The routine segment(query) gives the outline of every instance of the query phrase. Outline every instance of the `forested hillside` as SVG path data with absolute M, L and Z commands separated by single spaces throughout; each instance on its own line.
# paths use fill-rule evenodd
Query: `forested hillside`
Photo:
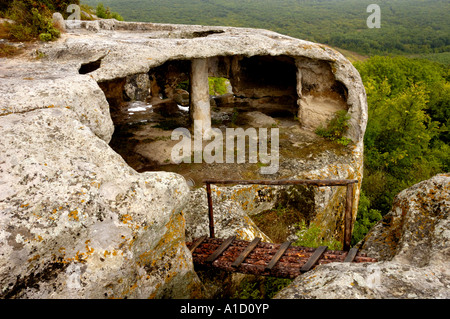
M 372 225 L 390 210 L 394 197 L 401 191 L 419 182 L 430 178 L 436 174 L 450 171 L 450 75 L 448 67 L 430 61 L 400 57 L 387 57 L 375 56 L 364 62 L 354 63 L 362 77 L 367 92 L 369 119 L 364 141 L 364 176 L 362 186 L 362 194 L 359 205 L 358 218 L 353 235 L 355 243 L 360 240 Z
M 368 55 L 381 54 L 414 54 L 438 61 L 450 63 L 450 24 L 449 20 L 450 4 L 449 0 L 381 0 L 375 2 L 371 0 L 125 0 L 85 0 L 81 2 L 94 6 L 101 2 L 118 12 L 128 21 L 145 21 L 165 23 L 242 26 L 268 29 L 298 38 L 318 42 Z M 377 3 L 381 9 L 381 28 L 368 29 L 366 22 L 370 14 L 365 11 L 370 3 Z

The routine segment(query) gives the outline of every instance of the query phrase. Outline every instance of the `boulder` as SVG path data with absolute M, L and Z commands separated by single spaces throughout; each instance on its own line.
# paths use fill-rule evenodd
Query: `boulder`
M 66 30 L 65 25 L 65 21 L 61 13 L 57 12 L 55 12 L 54 14 L 53 12 L 52 21 L 53 25 L 62 32 L 65 32 Z
M 176 102 L 178 104 L 182 106 L 189 106 L 189 92 L 185 91 L 187 90 L 180 89 L 176 89 L 174 94 L 173 98 Z
M 1 298 L 191 298 L 199 296 L 201 286 L 193 268 L 191 255 L 185 245 L 184 230 L 185 222 L 180 210 L 188 198 L 189 190 L 184 179 L 179 175 L 163 172 L 138 174 L 125 163 L 123 159 L 85 125 L 79 121 L 74 111 L 64 108 L 52 108 L 0 116 L 0 127 L 2 137 L 0 144 L 0 268 Z
M 245 118 L 246 124 L 250 126 L 250 127 L 259 128 L 267 128 L 276 127 L 277 125 L 277 121 L 273 118 L 261 112 L 257 111 L 252 111 L 254 112 L 249 112 L 245 113 L 243 117 Z
M 435 299 L 439 298 L 446 299 L 450 297 L 449 288 L 450 282 L 449 278 L 441 273 L 435 273 L 433 269 L 427 268 L 419 268 L 409 265 L 390 262 L 379 262 L 381 263 L 343 264 L 333 263 L 321 266 L 307 273 L 296 278 L 291 285 L 279 292 L 273 299 Z
M 401 192 L 395 199 L 391 210 L 380 222 L 375 225 L 360 244 L 362 252 L 366 253 L 380 260 L 393 261 L 418 267 L 435 267 L 450 277 L 450 223 L 449 219 L 450 209 L 450 174 L 441 174 L 413 186 Z
M 145 101 L 150 94 L 150 80 L 148 74 L 138 74 L 132 75 L 127 77 L 124 89 L 126 96 L 132 101 Z
M 90 76 L 78 74 L 79 63 L 71 64 L 59 64 L 48 61 L 33 61 L 16 59 L 0 64 L 1 86 L 2 105 L 0 107 L 0 116 L 16 113 L 24 113 L 39 109 L 64 108 L 72 110 L 76 118 L 90 129 L 99 137 L 107 142 L 111 140 L 114 128 L 110 113 L 109 105 L 104 94 L 97 84 Z
M 218 96 L 214 96 L 212 99 L 214 100 L 216 106 L 219 107 L 230 107 L 234 106 L 235 101 L 235 97 L 233 93 L 226 93 L 226 94 Z
M 277 294 L 276 299 L 302 299 L 319 298 L 342 299 L 365 298 L 390 299 L 394 298 L 409 299 L 423 299 L 450 298 L 450 247 L 449 243 L 450 233 L 449 213 L 450 209 L 449 193 L 450 189 L 450 174 L 442 174 L 417 184 L 401 192 L 394 201 L 391 211 L 377 224 L 373 228 L 360 244 L 361 251 L 371 257 L 378 258 L 379 262 L 375 263 L 349 264 L 337 263 L 318 266 L 314 270 L 296 278 L 292 284 Z
M 236 235 L 238 239 L 246 240 L 250 241 L 257 237 L 263 238 L 263 241 L 270 242 L 271 240 L 259 229 L 241 206 L 236 204 L 237 198 L 233 196 L 226 198 L 220 197 L 221 189 L 213 185 L 211 185 L 212 192 L 215 232 L 216 237 L 225 238 Z M 208 213 L 207 196 L 205 188 L 199 188 L 191 191 L 187 205 L 183 209 L 183 213 L 186 219 L 186 237 L 189 242 L 195 239 L 204 235 L 209 235 L 209 224 Z

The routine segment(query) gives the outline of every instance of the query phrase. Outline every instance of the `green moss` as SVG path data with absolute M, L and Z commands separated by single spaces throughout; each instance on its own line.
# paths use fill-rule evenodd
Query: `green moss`
M 44 42 L 47 42 L 52 40 L 52 35 L 49 33 L 42 33 L 39 35 L 39 39 Z

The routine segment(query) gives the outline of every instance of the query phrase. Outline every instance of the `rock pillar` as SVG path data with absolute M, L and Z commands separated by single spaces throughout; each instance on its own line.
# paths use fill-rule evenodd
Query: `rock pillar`
M 207 59 L 201 59 L 193 59 L 191 63 L 190 84 L 191 88 L 190 97 L 190 115 L 195 134 L 202 134 L 203 139 L 209 139 L 211 131 L 211 119 L 210 102 L 208 78 L 208 63 Z
M 298 107 L 297 116 L 299 120 L 299 121 L 302 125 L 303 114 L 302 105 L 302 99 L 303 95 L 302 90 L 303 89 L 302 82 L 302 71 L 301 66 L 298 60 L 296 60 L 296 65 L 297 69 L 296 76 L 297 80 L 297 84 L 296 89 L 298 98 L 297 99 L 297 103 Z

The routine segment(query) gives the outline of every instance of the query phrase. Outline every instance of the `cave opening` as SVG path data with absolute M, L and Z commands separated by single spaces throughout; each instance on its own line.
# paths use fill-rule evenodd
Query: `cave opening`
M 178 142 L 170 140 L 172 131 L 177 128 L 186 128 L 193 132 L 192 124 L 196 116 L 193 112 L 195 104 L 195 92 L 205 90 L 204 86 L 199 88 L 193 73 L 198 73 L 193 60 L 169 60 L 144 74 L 138 74 L 99 83 L 107 98 L 115 128 L 115 132 L 110 143 L 111 147 L 124 158 L 127 163 L 138 172 L 163 170 L 176 172 L 198 181 L 213 174 L 228 175 L 231 167 L 225 163 L 223 168 L 218 169 L 219 165 L 200 164 L 174 164 L 171 158 L 171 148 Z M 279 127 L 281 121 L 286 120 L 290 126 L 298 123 L 295 119 L 298 110 L 297 77 L 297 70 L 294 58 L 283 56 L 219 56 L 200 60 L 203 64 L 200 77 L 207 77 L 206 101 L 208 106 L 206 116 L 210 121 L 210 127 L 225 130 L 231 127 L 261 127 L 272 128 Z M 248 174 L 248 170 L 259 170 L 260 166 L 245 162 L 240 169 L 232 169 L 238 179 Z
M 299 170 L 314 169 L 317 154 L 343 148 L 319 138 L 314 132 L 314 128 L 336 110 L 346 108 L 347 91 L 345 85 L 335 80 L 329 64 L 285 56 L 221 56 L 192 60 L 170 60 L 144 73 L 99 83 L 108 100 L 115 129 L 110 145 L 137 172 L 154 171 L 165 171 L 178 173 L 184 177 L 194 189 L 203 186 L 203 180 L 212 178 L 244 180 L 253 179 L 280 179 L 295 176 Z M 172 131 L 178 128 L 186 128 L 192 133 L 193 108 L 196 90 L 201 91 L 208 104 L 206 115 L 210 120 L 211 127 L 219 129 L 260 127 L 280 129 L 280 156 L 287 163 L 280 172 L 269 176 L 260 174 L 261 163 L 220 164 L 210 163 L 173 163 L 170 151 L 179 140 L 172 140 Z M 302 221 L 308 224 L 314 217 L 316 194 L 310 189 L 295 190 L 298 196 L 274 199 L 274 206 L 250 218 L 260 229 L 280 241 L 295 233 Z M 193 72 L 200 76 L 195 78 Z
M 80 68 L 79 69 L 79 74 L 88 74 L 93 72 L 101 67 L 101 62 L 103 58 L 103 57 L 94 61 L 81 64 Z

